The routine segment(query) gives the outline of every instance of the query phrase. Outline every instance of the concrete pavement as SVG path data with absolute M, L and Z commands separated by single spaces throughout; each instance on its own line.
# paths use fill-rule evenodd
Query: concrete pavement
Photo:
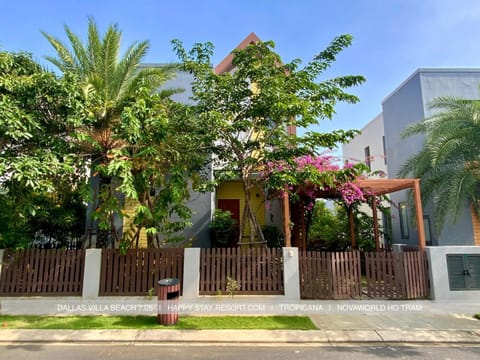
M 155 329 L 149 330 L 30 330 L 0 329 L 0 343 L 29 343 L 33 342 L 78 343 L 122 343 L 127 344 L 158 343 L 183 343 L 244 344 L 258 343 L 269 344 L 302 343 L 324 344 L 347 343 L 438 343 L 446 344 L 463 343 L 480 344 L 480 321 L 469 316 L 458 314 L 404 313 L 374 313 L 352 314 L 322 314 L 312 315 L 311 318 L 319 330 L 181 330 L 170 329 L 160 330 Z
M 236 344 L 259 343 L 271 344 L 292 343 L 311 343 L 315 344 L 346 343 L 469 343 L 480 344 L 480 320 L 474 319 L 472 315 L 480 312 L 480 305 L 475 302 L 437 302 L 428 300 L 404 302 L 396 301 L 353 301 L 303 301 L 293 304 L 296 310 L 296 305 L 324 309 L 308 315 L 319 330 L 177 330 L 173 329 L 131 330 L 32 330 L 0 329 L 0 343 L 23 342 L 108 343 L 138 344 L 145 343 L 191 343 Z M 2 300 L 2 309 L 7 313 L 16 313 L 10 308 L 15 303 L 21 313 L 35 308 L 12 300 L 9 304 Z M 297 312 L 290 315 L 307 315 L 307 312 Z M 225 299 L 221 302 L 238 301 L 241 299 Z M 216 299 L 206 299 L 215 304 Z M 248 301 L 260 301 L 249 297 Z

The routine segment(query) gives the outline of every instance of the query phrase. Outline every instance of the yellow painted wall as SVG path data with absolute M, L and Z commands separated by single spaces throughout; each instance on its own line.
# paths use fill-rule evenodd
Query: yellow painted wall
M 245 207 L 244 194 L 242 183 L 240 181 L 224 182 L 217 188 L 216 199 L 240 199 L 240 216 L 242 216 Z M 263 191 L 260 187 L 256 187 L 252 190 L 251 199 L 253 207 L 260 225 L 265 225 L 265 208 L 264 195 Z M 257 198 L 256 194 L 260 195 Z
M 138 203 L 136 200 L 128 199 L 127 199 L 125 203 L 124 209 L 123 211 L 124 215 L 128 215 L 123 217 L 123 231 L 124 233 L 130 230 L 130 226 L 133 220 L 134 216 L 134 212 L 135 208 Z M 144 228 L 140 233 L 139 242 L 139 248 L 147 248 L 147 238 L 146 233 Z

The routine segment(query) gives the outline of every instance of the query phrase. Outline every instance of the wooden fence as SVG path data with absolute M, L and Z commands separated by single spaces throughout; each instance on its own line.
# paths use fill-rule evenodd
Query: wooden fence
M 361 253 L 357 251 L 332 253 L 303 251 L 299 253 L 300 283 L 301 299 L 350 299 L 359 298 L 408 299 L 427 298 L 430 294 L 429 287 L 427 259 L 425 252 L 411 251 L 399 253 L 381 252 Z M 361 259 L 363 255 L 365 268 L 362 277 L 361 266 Z
M 6 251 L 4 255 L 3 264 L 0 279 L 0 296 L 53 296 L 82 295 L 85 258 L 85 250 L 74 250 L 52 249 L 47 250 L 39 249 L 28 249 L 20 251 Z
M 301 299 L 341 299 L 362 298 L 413 299 L 429 297 L 430 293 L 426 252 L 412 251 L 399 253 L 383 252 L 361 253 L 357 251 L 332 253 L 299 251 L 299 262 Z M 199 291 L 201 295 L 228 294 L 232 291 L 237 294 L 284 295 L 284 274 L 282 249 L 252 248 L 220 248 L 216 249 L 200 249 L 200 276 Z M 15 252 L 5 250 L 0 280 L 0 296 L 24 296 L 81 295 L 84 281 L 85 250 L 39 249 L 28 249 Z M 183 286 L 184 249 L 131 249 L 123 256 L 118 249 L 102 249 L 99 296 L 139 296 L 156 295 L 158 280 L 165 278 L 178 278 Z
M 401 253 L 383 252 L 365 253 L 365 260 L 367 291 L 368 297 L 375 298 L 407 299 L 424 298 L 430 295 L 429 288 L 428 271 L 427 258 L 425 252 L 417 251 L 410 251 Z
M 299 257 L 300 279 L 300 288 L 301 298 L 306 299 L 348 299 L 361 297 L 361 281 L 360 252 L 356 251 L 348 252 L 335 252 L 329 253 L 325 252 L 305 251 L 299 251 Z
M 152 248 L 148 249 L 130 249 L 124 255 L 117 249 L 102 249 L 101 275 L 99 296 L 144 296 L 149 295 L 156 296 L 156 290 L 158 285 L 158 281 L 165 278 L 177 278 L 180 280 L 182 289 L 184 258 L 184 248 Z
M 207 295 L 226 294 L 230 293 L 229 289 L 234 291 L 234 284 L 238 285 L 237 289 L 234 293 L 239 295 L 244 294 L 280 295 L 284 293 L 284 287 L 283 258 L 282 249 L 272 248 L 216 248 L 208 249 L 201 249 L 200 266 L 200 282 L 199 291 L 201 295 Z

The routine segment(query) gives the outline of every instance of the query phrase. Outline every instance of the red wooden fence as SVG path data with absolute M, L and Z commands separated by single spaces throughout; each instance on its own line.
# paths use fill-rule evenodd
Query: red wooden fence
M 365 253 L 366 280 L 367 284 L 367 293 L 369 297 L 376 298 L 409 299 L 424 298 L 429 296 L 429 287 L 427 261 L 425 252 L 415 251 L 409 251 L 400 253 L 382 252 Z
M 19 251 L 5 251 L 0 279 L 0 296 L 35 296 L 80 295 L 82 294 L 85 258 L 85 250 L 74 250 L 52 249 L 45 250 L 39 249 L 27 249 Z
M 358 251 L 346 252 L 331 252 L 333 253 L 310 251 L 299 251 L 300 285 L 301 298 L 306 299 L 348 299 L 361 297 L 361 279 L 360 254 Z
M 165 278 L 178 278 L 182 285 L 183 279 L 184 253 L 184 248 L 166 248 L 156 249 L 151 248 L 147 249 L 131 249 L 124 255 L 117 249 L 102 249 L 101 277 L 99 295 L 104 296 L 144 296 L 150 294 L 156 296 L 156 290 L 158 285 L 158 281 Z
M 234 294 L 260 294 L 271 295 L 284 293 L 284 289 L 283 258 L 282 249 L 272 248 L 216 248 L 208 249 L 201 249 L 200 268 L 200 295 L 228 294 L 227 284 L 229 278 L 236 282 L 240 286 Z

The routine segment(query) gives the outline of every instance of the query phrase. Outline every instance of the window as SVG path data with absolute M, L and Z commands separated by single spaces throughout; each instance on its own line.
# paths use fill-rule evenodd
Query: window
M 387 165 L 387 158 L 386 149 L 385 136 L 382 136 L 383 153 L 384 159 L 384 164 Z
M 409 237 L 408 217 L 407 204 L 406 202 L 399 202 L 399 216 L 400 222 L 401 238 L 404 239 L 408 239 Z
M 424 231 L 426 244 L 427 246 L 431 246 L 432 245 L 432 241 L 431 226 L 430 219 L 429 215 L 424 215 L 423 217 L 424 227 Z
M 392 224 L 391 213 L 390 208 L 386 208 L 382 210 L 382 227 L 384 238 L 384 245 L 391 244 L 392 240 Z
M 370 171 L 371 169 L 371 161 L 370 148 L 368 145 L 364 150 L 365 159 L 365 163 L 368 167 Z

